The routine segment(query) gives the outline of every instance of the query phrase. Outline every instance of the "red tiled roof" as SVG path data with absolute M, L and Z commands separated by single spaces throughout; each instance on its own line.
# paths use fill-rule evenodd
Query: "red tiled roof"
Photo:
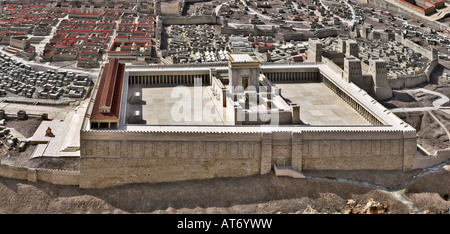
M 405 0 L 401 0 L 402 2 L 414 7 L 422 11 L 426 11 L 434 7 L 435 6 L 431 6 L 424 9 L 425 8 L 420 7 L 409 2 Z M 426 2 L 428 2 L 427 0 Z
M 112 59 L 109 63 L 105 65 L 101 78 L 97 94 L 95 100 L 93 110 L 90 117 L 91 122 L 118 122 L 120 111 L 120 106 L 124 74 L 125 64 L 119 63 L 117 59 Z M 110 113 L 103 113 L 99 111 L 102 106 L 110 107 Z
M 100 107 L 106 107 L 111 108 L 112 104 L 112 99 L 114 91 L 116 79 L 117 78 L 118 66 L 118 59 L 112 59 L 114 60 L 110 61 L 108 69 L 106 71 L 106 77 L 104 87 L 100 101 Z

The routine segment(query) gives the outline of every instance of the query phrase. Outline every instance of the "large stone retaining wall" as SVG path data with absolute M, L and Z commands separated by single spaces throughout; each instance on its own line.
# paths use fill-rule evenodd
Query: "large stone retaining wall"
M 416 141 L 415 134 L 404 135 L 404 132 L 398 131 L 324 131 L 312 130 L 302 132 L 302 152 L 303 156 L 302 165 L 302 170 L 328 170 L 332 169 L 341 170 L 407 170 L 411 169 L 415 156 Z
M 198 133 L 126 132 L 122 132 L 94 131 L 86 131 L 81 133 L 81 158 L 80 169 L 83 173 L 80 179 L 80 187 L 102 187 L 128 183 L 176 181 L 194 179 L 204 179 L 216 177 L 230 177 L 257 174 L 261 172 L 261 136 L 257 133 L 224 134 Z
M 80 187 L 92 188 L 105 187 L 131 183 L 178 181 L 182 180 L 203 179 L 218 177 L 235 177 L 269 173 L 275 163 L 282 161 L 287 165 L 291 165 L 296 171 L 309 170 L 353 170 L 357 169 L 378 170 L 411 170 L 415 156 L 416 142 L 415 133 L 407 134 L 401 131 L 377 130 L 370 129 L 345 131 L 335 130 L 305 129 L 297 131 L 263 131 L 256 127 L 254 132 L 199 132 L 195 129 L 191 132 L 150 132 L 96 131 L 87 130 L 81 132 L 81 144 Z

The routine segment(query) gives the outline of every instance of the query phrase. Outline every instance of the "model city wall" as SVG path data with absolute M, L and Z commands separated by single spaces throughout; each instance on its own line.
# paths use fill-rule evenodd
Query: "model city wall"
M 282 132 L 270 131 L 257 131 L 243 133 L 239 132 L 221 133 L 191 131 L 193 132 L 135 132 L 86 130 L 81 133 L 80 187 L 93 188 L 106 187 L 130 183 L 179 181 L 183 180 L 204 179 L 219 177 L 237 177 L 269 173 L 275 163 L 281 159 L 285 165 L 290 165 L 298 171 L 307 170 L 411 170 L 416 154 L 416 140 L 415 131 L 408 132 L 387 130 L 371 130 L 370 126 L 360 130 L 338 131 L 323 130 L 319 127 L 311 128 L 305 127 L 298 130 Z

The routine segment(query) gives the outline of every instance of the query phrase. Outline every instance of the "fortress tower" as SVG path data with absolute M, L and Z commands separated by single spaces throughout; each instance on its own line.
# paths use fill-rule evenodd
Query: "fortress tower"
M 351 57 L 345 57 L 344 60 L 344 72 L 343 79 L 348 82 L 350 83 L 351 82 L 358 86 L 362 88 L 363 86 L 362 72 L 361 63 L 360 59 L 357 58 L 353 56 L 349 56 Z
M 372 77 L 374 86 L 373 88 L 374 98 L 377 100 L 383 100 L 391 98 L 393 95 L 392 90 L 388 83 L 387 73 L 386 62 L 383 60 L 378 58 L 374 58 L 369 61 L 369 67 L 368 72 Z
M 322 43 L 317 39 L 310 38 L 308 44 L 308 62 L 320 62 L 322 61 L 321 56 L 322 58 Z
M 338 41 L 338 52 L 345 54 L 346 52 L 347 42 L 347 38 L 339 38 Z
M 346 42 L 346 47 L 345 56 L 348 57 L 354 56 L 354 57 L 358 58 L 359 56 L 359 51 L 358 44 L 357 42 L 353 40 L 350 40 Z

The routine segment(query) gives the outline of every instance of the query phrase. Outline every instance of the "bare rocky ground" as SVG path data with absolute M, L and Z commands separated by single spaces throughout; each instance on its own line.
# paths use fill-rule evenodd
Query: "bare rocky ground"
M 415 112 L 396 112 L 395 114 L 400 118 L 409 124 L 417 130 L 418 138 L 418 143 L 430 152 L 433 153 L 437 150 L 450 147 L 450 141 L 445 131 L 433 118 L 427 111 L 419 111 Z M 405 107 L 405 108 L 418 107 L 433 107 L 432 102 L 440 97 L 422 92 L 417 92 L 411 93 L 404 90 L 393 90 L 394 98 L 379 103 L 390 109 Z M 446 73 L 450 73 L 450 61 L 440 60 L 438 65 L 430 76 L 430 82 L 417 87 L 439 92 L 450 98 L 450 81 L 442 78 L 442 74 Z M 448 128 L 450 124 L 450 115 L 441 110 L 430 111 L 434 115 Z M 450 102 L 448 102 L 443 105 L 444 108 L 450 106 Z
M 385 195 L 356 186 L 347 186 L 352 188 L 354 196 L 348 190 L 340 189 L 339 183 L 334 183 L 299 180 L 292 180 L 284 178 L 276 178 L 272 175 L 233 179 L 216 179 L 204 181 L 149 185 L 140 184 L 123 186 L 107 189 L 83 190 L 72 187 L 67 187 L 38 183 L 32 184 L 14 180 L 1 179 L 0 192 L 3 198 L 0 202 L 0 212 L 5 213 L 121 213 L 126 212 L 137 213 L 141 212 L 170 213 L 274 213 L 279 212 L 288 213 L 306 210 L 310 212 L 338 212 L 346 208 L 346 199 L 360 197 L 365 195 L 371 197 Z M 391 199 L 401 213 L 407 212 L 407 208 Z M 383 202 L 390 199 L 384 197 Z
M 322 214 L 375 213 L 398 214 L 421 213 L 433 213 L 441 214 L 450 212 L 450 203 L 448 199 L 450 179 L 450 173 L 443 171 L 437 173 L 426 175 L 413 182 L 404 189 L 407 199 L 411 200 L 418 209 L 413 212 L 408 206 L 396 199 L 390 194 L 380 190 L 369 188 L 356 184 L 327 179 L 296 179 L 284 177 L 277 177 L 273 174 L 252 176 L 241 178 L 220 178 L 198 181 L 192 181 L 152 184 L 134 184 L 102 189 L 83 189 L 73 186 L 62 186 L 39 182 L 35 183 L 11 179 L 0 178 L 0 213 L 52 214 L 50 213 L 110 214 L 137 213 L 170 214 Z M 329 178 L 334 174 L 329 172 Z

